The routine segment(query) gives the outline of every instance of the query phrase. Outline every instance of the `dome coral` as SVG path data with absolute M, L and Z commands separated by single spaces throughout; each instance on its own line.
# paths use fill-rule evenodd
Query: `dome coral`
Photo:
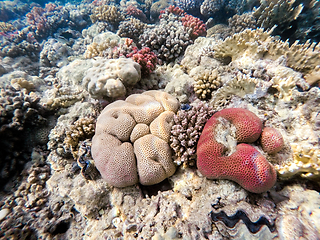
M 284 145 L 284 141 L 282 136 L 276 129 L 269 127 L 265 127 L 262 132 L 261 137 L 261 143 L 263 150 L 269 154 L 273 154 L 278 152 L 282 149 Z
M 266 160 L 264 156 L 253 147 L 247 143 L 255 142 L 261 134 L 262 128 L 262 123 L 256 115 L 248 110 L 239 108 L 230 108 L 218 112 L 212 116 L 206 124 L 198 142 L 197 149 L 197 166 L 200 172 L 209 179 L 228 179 L 236 182 L 250 192 L 259 193 L 269 190 L 276 183 L 276 172 L 273 166 Z M 233 135 L 237 142 L 243 142 L 233 147 L 230 147 L 229 135 Z M 227 126 L 231 132 L 228 136 L 223 137 L 223 132 Z M 229 148 L 231 148 L 231 153 Z

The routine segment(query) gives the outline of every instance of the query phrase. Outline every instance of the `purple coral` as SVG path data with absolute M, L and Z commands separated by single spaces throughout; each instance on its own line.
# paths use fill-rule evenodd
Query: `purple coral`
M 196 148 L 197 142 L 199 138 L 203 128 L 208 119 L 213 115 L 214 111 L 212 107 L 208 105 L 204 102 L 198 100 L 193 103 L 191 108 L 187 110 L 179 110 L 174 117 L 174 124 L 171 130 L 170 144 L 171 148 L 175 151 L 176 157 L 175 162 L 179 165 L 183 163 L 184 166 L 190 165 L 194 165 L 196 157 Z

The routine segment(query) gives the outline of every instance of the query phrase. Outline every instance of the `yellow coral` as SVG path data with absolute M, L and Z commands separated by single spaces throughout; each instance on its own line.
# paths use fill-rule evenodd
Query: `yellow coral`
M 81 118 L 74 122 L 74 124 L 70 127 L 68 131 L 66 131 L 66 136 L 64 140 L 64 145 L 65 143 L 66 147 L 70 149 L 75 158 L 77 158 L 79 143 L 81 141 L 92 137 L 95 131 L 95 119 L 92 117 L 87 117 L 85 118 Z
M 292 143 L 291 148 L 293 152 L 293 161 L 290 162 L 284 165 L 276 165 L 275 167 L 279 174 L 281 178 L 287 178 L 300 173 L 301 176 L 307 178 L 320 178 L 320 148 L 311 144 Z
M 242 58 L 248 57 L 252 60 L 267 59 L 275 60 L 282 56 L 285 56 L 287 60 L 287 66 L 303 73 L 307 73 L 313 70 L 320 62 L 320 45 L 315 43 L 311 43 L 308 41 L 304 44 L 299 44 L 296 42 L 290 46 L 288 41 L 284 42 L 270 35 L 272 31 L 266 32 L 261 29 L 256 29 L 254 30 L 248 29 L 240 33 L 235 34 L 214 46 L 213 47 L 215 57 L 220 58 L 232 57 L 232 61 Z
M 93 22 L 99 21 L 103 21 L 108 22 L 112 24 L 118 24 L 121 20 L 125 19 L 124 18 L 121 13 L 116 6 L 115 6 L 104 5 L 96 7 L 93 11 L 93 13 L 90 17 L 92 21 Z
M 221 86 L 221 80 L 217 69 L 214 69 L 213 71 L 206 69 L 204 71 L 194 77 L 196 82 L 194 85 L 194 90 L 198 98 L 203 99 L 207 99 L 205 98 L 211 97 L 211 92 Z
M 15 31 L 16 29 L 12 24 L 4 22 L 0 22 L 0 32 L 4 32 L 3 33 Z

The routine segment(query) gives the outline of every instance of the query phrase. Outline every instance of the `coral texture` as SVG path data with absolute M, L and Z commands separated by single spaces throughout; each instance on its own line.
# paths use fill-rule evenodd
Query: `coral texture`
M 153 52 L 149 49 L 151 48 L 145 47 L 140 50 L 139 50 L 136 48 L 130 53 L 125 56 L 128 57 L 132 59 L 136 62 L 141 66 L 141 75 L 143 76 L 147 76 L 154 71 L 158 62 L 158 59 L 154 52 Z
M 120 21 L 124 19 L 124 17 L 116 6 L 103 5 L 97 7 L 93 10 L 93 14 L 90 17 L 93 23 L 94 22 L 99 21 L 103 21 L 108 22 L 114 25 L 117 25 Z
M 284 145 L 284 141 L 282 136 L 281 133 L 274 128 L 269 127 L 265 127 L 262 132 L 261 135 L 261 143 L 263 150 L 269 154 L 277 153 L 278 152 L 282 149 Z
M 196 158 L 196 148 L 197 142 L 201 134 L 203 128 L 208 119 L 212 116 L 214 112 L 213 108 L 209 106 L 205 103 L 201 101 L 196 101 L 190 106 L 184 105 L 190 109 L 180 109 L 174 117 L 174 123 L 171 130 L 170 142 L 171 142 L 170 146 L 175 152 L 176 156 L 175 163 L 179 165 L 183 164 L 185 167 L 189 165 L 194 165 Z
M 112 59 L 96 58 L 92 67 L 88 69 L 84 78 L 83 79 L 83 84 L 87 89 L 93 98 L 101 98 L 105 97 L 114 98 L 126 95 L 126 86 L 132 86 L 136 84 L 141 78 L 141 68 L 139 64 L 135 62 L 131 59 L 122 58 L 118 59 Z
M 259 193 L 269 190 L 276 183 L 276 172 L 273 166 L 267 161 L 263 155 L 250 145 L 243 143 L 237 145 L 235 151 L 231 148 L 232 153 L 225 156 L 230 139 L 226 135 L 226 139 L 222 139 L 223 128 L 230 123 L 235 127 L 234 131 L 237 142 L 243 142 L 252 143 L 258 139 L 262 130 L 262 125 L 261 121 L 256 115 L 249 111 L 244 109 L 231 108 L 222 110 L 213 115 L 206 124 L 198 142 L 197 149 L 197 167 L 203 175 L 211 179 L 227 179 L 232 180 L 238 183 L 247 190 L 252 192 Z
M 109 184 L 118 187 L 124 187 L 136 184 L 139 180 L 141 184 L 150 185 L 158 183 L 170 176 L 175 172 L 175 167 L 171 158 L 171 151 L 168 142 L 174 113 L 177 111 L 179 104 L 177 100 L 168 94 L 160 91 L 153 90 L 138 94 L 131 95 L 124 101 L 120 100 L 108 105 L 102 112 L 97 121 L 95 134 L 92 140 L 92 155 L 95 161 L 96 165 L 102 176 Z

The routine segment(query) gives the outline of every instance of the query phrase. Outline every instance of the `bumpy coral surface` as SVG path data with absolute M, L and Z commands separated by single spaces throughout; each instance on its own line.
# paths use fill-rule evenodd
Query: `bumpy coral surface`
M 126 94 L 126 86 L 132 86 L 138 82 L 141 78 L 141 68 L 139 64 L 135 62 L 131 59 L 122 58 L 118 59 L 111 59 L 97 58 L 94 63 L 93 67 L 89 68 L 86 73 L 85 77 L 83 79 L 83 85 L 86 87 L 93 98 L 99 98 L 108 97 L 113 98 L 123 96 Z
M 124 187 L 136 184 L 139 180 L 141 184 L 148 185 L 152 185 L 160 182 L 172 175 L 175 171 L 175 166 L 172 161 L 171 152 L 168 142 L 174 114 L 178 109 L 179 103 L 175 98 L 164 92 L 152 90 L 139 94 L 130 95 L 125 101 L 119 100 L 108 105 L 102 112 L 97 121 L 95 134 L 92 140 L 92 155 L 96 165 L 102 176 L 110 185 L 118 187 Z
M 237 182 L 247 190 L 256 193 L 260 193 L 270 189 L 276 183 L 276 174 L 275 170 L 271 164 L 267 162 L 263 155 L 250 145 L 243 143 L 236 146 L 234 152 L 225 154 L 228 150 L 225 144 L 230 144 L 230 140 L 226 135 L 226 139 L 220 138 L 224 131 L 222 129 L 231 122 L 231 130 L 234 126 L 235 139 L 239 142 L 243 142 L 252 143 L 258 139 L 262 130 L 262 125 L 261 121 L 256 115 L 249 111 L 244 109 L 231 108 L 220 111 L 213 115 L 206 124 L 198 142 L 197 149 L 197 164 L 198 168 L 202 174 L 211 179 L 228 179 Z
M 284 145 L 284 141 L 282 135 L 276 129 L 269 127 L 267 127 L 263 129 L 261 136 L 261 144 L 264 151 L 270 154 L 272 154 L 278 152 L 282 149 Z

